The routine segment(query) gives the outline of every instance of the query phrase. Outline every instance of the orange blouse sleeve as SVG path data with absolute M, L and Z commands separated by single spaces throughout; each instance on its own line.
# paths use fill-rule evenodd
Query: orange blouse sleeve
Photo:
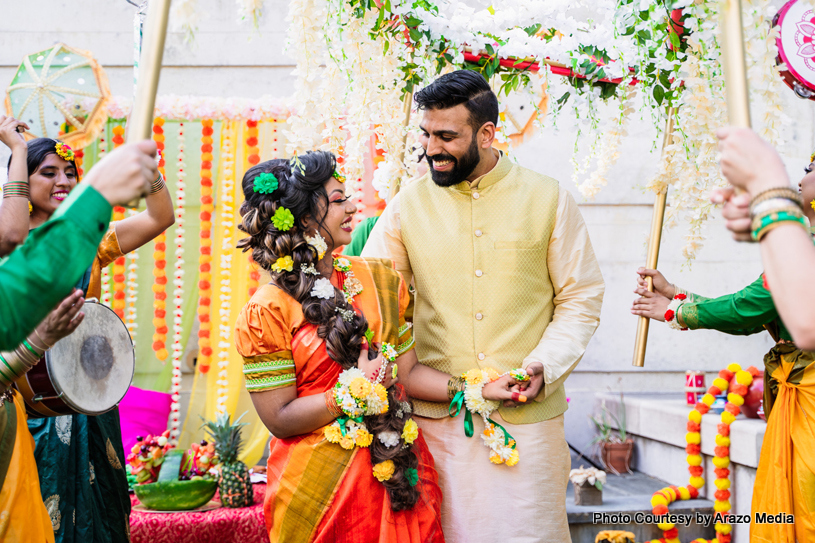
M 407 285 L 404 280 L 401 273 L 397 272 L 399 276 L 399 290 L 398 294 L 399 308 L 399 327 L 398 331 L 399 337 L 399 343 L 397 347 L 397 352 L 399 356 L 414 348 L 415 342 L 412 333 L 412 322 L 406 322 L 405 313 L 411 301 Z
M 268 285 L 261 288 L 240 312 L 235 329 L 235 343 L 237 350 L 244 360 L 243 371 L 249 393 L 275 389 L 296 385 L 295 368 L 292 352 L 292 335 L 302 321 L 302 317 L 298 318 L 296 308 L 275 296 L 276 288 Z
M 99 245 L 97 251 L 97 255 L 92 265 L 90 281 L 88 291 L 88 297 L 101 299 L 101 280 L 102 270 L 112 262 L 124 255 L 120 248 L 115 228 L 116 223 L 112 223 L 108 231 Z

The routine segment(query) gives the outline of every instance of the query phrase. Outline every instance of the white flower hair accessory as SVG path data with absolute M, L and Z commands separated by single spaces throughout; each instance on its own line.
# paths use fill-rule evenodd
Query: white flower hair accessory
M 322 299 L 329 299 L 335 296 L 335 291 L 334 287 L 329 280 L 324 278 L 319 278 L 321 279 L 316 280 L 310 294 L 314 297 Z
M 400 441 L 400 434 L 394 431 L 386 431 L 378 433 L 378 438 L 386 447 L 391 448 L 399 445 Z
M 304 263 L 305 264 L 301 264 L 301 269 L 303 273 L 318 276 L 316 275 L 320 275 L 319 273 L 314 266 L 313 263 L 308 265 Z
M 317 232 L 313 237 L 309 236 L 304 236 L 308 244 L 316 250 L 318 254 L 318 259 L 322 259 L 327 251 L 327 244 L 324 238 Z

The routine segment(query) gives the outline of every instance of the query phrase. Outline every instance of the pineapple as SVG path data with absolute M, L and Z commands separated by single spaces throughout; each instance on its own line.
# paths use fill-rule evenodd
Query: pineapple
M 224 506 L 232 508 L 245 507 L 253 505 L 253 490 L 248 469 L 244 463 L 237 460 L 238 455 L 242 446 L 241 427 L 246 423 L 239 423 L 243 415 L 237 419 L 233 425 L 230 421 L 230 414 L 223 413 L 216 416 L 216 422 L 206 421 L 204 425 L 206 431 L 215 443 L 215 450 L 221 462 L 221 469 L 219 477 L 220 500 Z

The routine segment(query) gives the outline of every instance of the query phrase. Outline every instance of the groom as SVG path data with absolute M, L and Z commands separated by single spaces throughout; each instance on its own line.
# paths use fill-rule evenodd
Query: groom
M 460 418 L 449 418 L 447 403 L 415 400 L 417 419 L 435 459 L 443 493 L 442 522 L 448 542 L 543 541 L 557 543 L 570 541 L 565 505 L 570 456 L 564 434 L 564 413 L 567 407 L 563 383 L 580 360 L 599 322 L 604 286 L 584 221 L 572 196 L 552 178 L 518 166 L 492 147 L 498 118 L 498 100 L 485 79 L 477 72 L 462 70 L 441 76 L 414 98 L 422 113 L 422 141 L 430 172 L 405 186 L 387 207 L 372 232 L 361 256 L 391 258 L 407 282 L 414 281 L 416 290 L 414 317 L 417 356 L 420 364 L 448 374 L 452 396 L 462 373 L 475 367 L 493 367 L 502 373 L 523 366 L 531 376 L 524 404 L 508 401 L 490 417 L 515 437 L 521 461 L 514 467 L 490 464 L 488 451 L 479 438 L 484 422 L 475 416 L 475 437 L 466 438 Z M 413 398 L 439 397 L 411 388 Z M 506 389 L 518 390 L 515 381 L 504 379 Z

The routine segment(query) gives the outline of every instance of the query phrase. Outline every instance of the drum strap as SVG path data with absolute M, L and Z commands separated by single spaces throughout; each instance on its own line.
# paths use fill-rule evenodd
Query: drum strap
M 11 461 L 16 440 L 17 426 L 17 414 L 16 407 L 13 401 L 4 402 L 0 409 L 0 489 L 5 479 Z

